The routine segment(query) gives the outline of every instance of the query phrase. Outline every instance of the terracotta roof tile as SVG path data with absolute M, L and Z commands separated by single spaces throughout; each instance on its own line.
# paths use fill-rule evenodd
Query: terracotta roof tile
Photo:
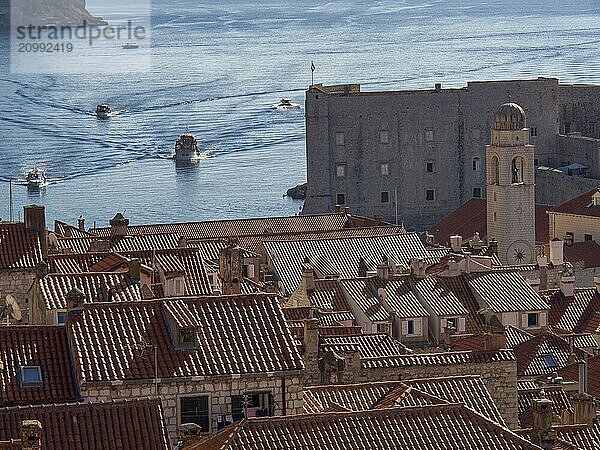
M 479 233 L 482 239 L 487 236 L 487 200 L 473 198 L 466 202 L 437 224 L 429 229 L 428 233 L 433 235 L 436 242 L 444 245 L 448 245 L 450 236 L 455 235 L 459 235 L 466 239 L 471 238 L 475 232 Z M 535 205 L 536 242 L 547 244 L 549 241 L 549 220 L 547 211 L 552 209 L 553 207 L 549 205 Z
M 599 356 L 595 356 L 587 358 L 587 392 L 591 395 L 597 398 L 600 398 L 600 354 Z M 579 363 L 575 363 L 562 368 L 558 371 L 559 375 L 563 377 L 565 380 L 574 381 L 579 381 Z
M 361 358 L 380 358 L 406 354 L 412 352 L 398 341 L 392 337 L 384 333 L 376 333 L 374 334 L 366 334 L 342 336 L 323 336 L 321 340 L 323 351 L 327 351 L 331 350 L 337 353 L 341 353 L 349 351 L 358 351 Z
M 79 400 L 79 396 L 76 384 L 74 380 L 65 329 L 63 326 L 1 326 L 0 331 L 0 361 L 4 366 L 4 370 L 0 371 L 0 405 L 18 405 L 48 402 L 62 402 Z M 20 371 L 22 366 L 39 366 L 41 371 L 42 384 L 28 387 L 22 385 Z
M 249 420 L 245 419 L 221 431 L 202 443 L 186 445 L 186 449 L 206 450 L 219 448 L 224 450 L 245 449 L 275 450 L 284 448 L 342 450 L 375 448 L 383 450 L 403 448 L 417 450 L 440 450 L 444 449 L 467 450 L 481 449 L 482 442 L 489 448 L 500 450 L 519 450 L 540 449 L 518 435 L 461 405 L 453 404 L 416 407 L 304 415 Z
M 361 359 L 361 364 L 363 368 L 370 369 L 399 367 L 418 366 L 438 366 L 464 364 L 478 362 L 515 361 L 516 359 L 515 353 L 509 349 L 502 349 L 495 353 L 471 352 L 473 351 L 444 352 L 424 354 L 410 354 L 394 356 L 390 356 L 366 358 Z
M 101 237 L 64 238 L 58 237 L 57 242 L 59 251 L 64 253 L 68 252 L 75 253 L 88 253 L 94 250 L 94 245 L 103 248 L 103 251 L 108 251 L 120 253 L 134 251 L 173 249 L 179 248 L 180 242 L 180 236 L 175 234 L 146 234 L 142 235 L 131 235 L 125 236 Z
M 596 450 L 599 448 L 600 438 L 600 424 L 597 423 L 590 427 L 583 425 L 561 426 L 555 426 L 554 428 L 557 432 L 557 436 L 561 439 L 577 446 L 578 450 Z
M 0 224 L 0 270 L 5 269 L 33 269 L 42 260 L 42 256 L 40 244 L 37 234 L 28 232 L 25 227 L 25 223 L 12 223 L 8 224 Z
M 600 296 L 595 288 L 577 288 L 573 297 L 565 297 L 561 290 L 549 291 L 542 292 L 543 298 L 547 301 L 550 306 L 550 310 L 548 318 L 551 326 L 570 333 L 580 333 L 585 331 L 588 323 L 595 313 L 600 313 Z
M 276 372 L 302 370 L 303 364 L 278 303 L 274 298 L 263 295 L 229 296 L 86 305 L 82 318 L 69 324 L 72 339 L 74 356 L 80 379 L 90 382 L 99 382 L 115 380 L 149 379 L 154 377 L 154 370 L 147 357 L 153 346 L 157 346 L 158 376 L 162 378 Z M 186 326 L 200 324 L 196 329 L 197 348 L 177 349 L 169 330 L 175 329 L 178 322 Z M 164 313 L 168 303 L 168 311 L 177 318 L 171 325 L 167 325 L 168 315 Z
M 564 245 L 564 259 L 576 266 L 581 266 L 584 268 L 591 268 L 600 267 L 600 245 L 595 241 L 589 241 L 585 242 L 576 242 L 570 245 Z
M 546 375 L 566 366 L 571 351 L 569 343 L 564 339 L 552 333 L 544 332 L 521 344 L 517 345 L 514 349 L 517 359 L 517 372 L 519 376 L 537 376 Z M 575 354 L 578 359 L 583 358 L 584 352 L 575 347 Z
M 592 201 L 592 195 L 598 191 L 597 188 L 579 195 L 553 208 L 553 212 L 560 213 L 588 216 L 600 217 L 600 206 L 593 206 Z
M 135 399 L 101 403 L 49 404 L 35 406 L 0 408 L 0 441 L 20 437 L 20 424 L 22 420 L 39 420 L 42 426 L 42 446 L 43 450 L 86 449 L 93 450 L 122 449 L 169 450 L 169 445 L 160 400 L 156 399 Z
M 184 236 L 188 239 L 209 239 L 257 235 L 268 233 L 300 233 L 304 232 L 334 230 L 354 226 L 351 216 L 345 213 L 332 213 L 326 214 L 291 216 L 239 219 L 196 222 L 138 225 L 129 225 L 126 232 L 131 235 L 150 234 L 176 234 L 180 236 Z M 93 229 L 89 231 L 100 236 L 110 236 L 110 227 Z
M 523 390 L 517 390 L 518 397 L 519 419 L 522 427 L 530 427 L 532 424 L 532 418 L 531 414 L 532 406 L 532 399 L 547 398 L 553 401 L 552 407 L 555 415 L 561 416 L 561 412 L 566 410 L 571 411 L 572 409 L 571 401 L 568 395 L 560 386 L 554 387 L 548 387 Z

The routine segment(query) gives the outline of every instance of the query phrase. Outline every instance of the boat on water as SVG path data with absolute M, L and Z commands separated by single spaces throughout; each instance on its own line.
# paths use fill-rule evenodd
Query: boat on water
M 47 179 L 44 170 L 35 167 L 27 173 L 26 179 L 26 183 L 29 188 L 39 188 L 45 186 L 47 183 Z
M 173 158 L 177 161 L 185 161 L 189 162 L 196 161 L 200 158 L 200 153 L 198 148 L 197 141 L 194 135 L 187 133 L 185 133 L 180 135 L 175 145 L 173 153 Z
M 279 110 L 280 111 L 284 111 L 292 109 L 300 109 L 302 108 L 300 104 L 292 102 L 292 100 L 288 98 L 282 98 L 277 104 L 273 105 L 273 109 Z
M 96 106 L 96 114 L 98 118 L 103 119 L 108 119 L 112 113 L 110 106 L 106 104 L 101 104 Z
M 124 49 L 138 49 L 139 47 L 140 46 L 136 43 L 126 42 L 128 43 L 123 44 L 122 47 Z

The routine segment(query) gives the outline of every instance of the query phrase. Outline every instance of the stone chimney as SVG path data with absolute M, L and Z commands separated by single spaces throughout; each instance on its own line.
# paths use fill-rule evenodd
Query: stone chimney
M 72 320 L 77 320 L 82 317 L 84 308 L 85 294 L 80 290 L 76 288 L 72 288 L 66 295 L 67 307 L 67 321 Z
M 127 228 L 129 224 L 129 220 L 124 217 L 122 213 L 118 212 L 109 222 L 111 229 L 111 236 L 127 236 Z
M 418 258 L 412 258 L 410 261 L 411 275 L 418 278 L 422 278 L 425 277 L 426 273 L 426 265 L 424 261 L 422 259 Z
M 48 255 L 48 241 L 45 216 L 45 207 L 41 205 L 29 205 L 24 207 L 24 218 L 25 226 L 28 231 L 38 235 L 39 239 L 43 258 L 46 259 Z
M 222 290 L 224 295 L 239 295 L 241 292 L 241 284 L 243 277 L 243 251 L 232 239 L 228 245 L 221 250 L 219 254 L 219 272 L 222 283 Z
M 140 283 L 141 275 L 141 263 L 139 259 L 131 259 L 127 261 L 128 271 L 128 275 L 135 284 L 139 284 Z
M 178 247 L 181 248 L 187 248 L 187 240 L 186 236 L 180 236 L 178 243 Z
M 46 277 L 48 273 L 48 264 L 44 261 L 42 261 L 36 265 L 36 272 L 38 279 L 42 279 Z
M 539 290 L 546 290 L 548 287 L 548 260 L 545 254 L 543 252 L 537 256 L 537 263 L 539 270 L 540 281 Z
M 574 424 L 584 424 L 589 427 L 593 427 L 593 422 L 596 416 L 596 410 L 593 397 L 586 393 L 576 393 L 573 397 Z
M 39 450 L 42 448 L 41 446 L 42 424 L 37 420 L 23 420 L 20 427 L 21 443 L 21 450 Z
M 560 275 L 560 289 L 565 297 L 573 297 L 574 295 L 575 282 L 575 278 L 573 274 L 570 270 L 563 270 Z
M 368 267 L 363 257 L 359 257 L 358 270 L 358 277 L 366 277 L 367 275 Z
M 552 408 L 553 402 L 549 399 L 532 399 L 532 414 L 533 418 L 532 435 L 532 442 L 537 445 L 545 449 L 551 449 L 556 439 L 556 431 L 552 430 L 552 423 L 553 415 Z
M 473 237 L 469 242 L 470 245 L 473 250 L 481 250 L 484 244 L 484 242 L 482 241 L 478 232 L 475 232 Z
M 85 229 L 85 220 L 83 216 L 81 214 L 78 219 L 78 228 L 79 230 L 84 231 Z
M 314 291 L 315 287 L 315 283 L 314 270 L 308 259 L 306 257 L 302 266 L 302 282 L 304 289 L 306 293 L 310 293 Z
M 488 249 L 488 253 L 491 255 L 497 255 L 498 253 L 498 243 L 496 239 L 492 238 L 493 239 L 489 242 Z
M 378 279 L 383 280 L 388 280 L 389 278 L 389 267 L 387 257 L 384 256 L 382 262 L 380 262 L 377 266 L 377 275 Z
M 556 237 L 550 241 L 550 261 L 555 267 L 560 266 L 564 263 L 563 254 L 563 241 Z
M 450 236 L 450 244 L 452 251 L 453 251 L 458 253 L 462 251 L 462 236 L 458 235 L 452 235 L 454 236 Z

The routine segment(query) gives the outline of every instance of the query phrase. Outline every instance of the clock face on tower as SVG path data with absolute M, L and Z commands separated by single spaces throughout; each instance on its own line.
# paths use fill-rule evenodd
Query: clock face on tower
M 521 240 L 512 243 L 509 247 L 507 251 L 506 258 L 506 263 L 516 265 L 523 264 L 528 264 L 532 263 L 533 259 L 533 249 L 531 245 L 525 241 Z

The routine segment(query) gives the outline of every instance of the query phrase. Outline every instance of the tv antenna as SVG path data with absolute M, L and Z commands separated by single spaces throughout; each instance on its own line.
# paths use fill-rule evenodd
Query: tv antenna
M 0 319 L 6 319 L 6 325 L 10 325 L 10 318 L 16 321 L 20 321 L 22 317 L 22 313 L 20 308 L 14 297 L 8 293 L 5 298 L 5 302 L 4 306 L 0 307 Z

